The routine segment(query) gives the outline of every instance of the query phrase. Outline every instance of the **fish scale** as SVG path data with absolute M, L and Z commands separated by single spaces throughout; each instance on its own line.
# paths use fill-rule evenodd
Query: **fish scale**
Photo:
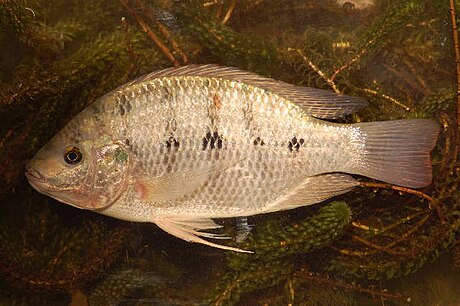
M 204 240 L 217 236 L 205 231 L 219 227 L 211 219 L 244 216 L 279 211 L 317 203 L 346 192 L 358 185 L 358 181 L 346 173 L 362 175 L 392 183 L 415 188 L 425 186 L 431 182 L 430 151 L 436 142 L 439 126 L 431 120 L 403 120 L 349 124 L 339 124 L 320 119 L 335 119 L 355 112 L 367 104 L 361 98 L 345 96 L 322 90 L 292 85 L 233 68 L 210 65 L 192 65 L 183 67 L 166 69 L 141 77 L 106 94 L 71 120 L 66 127 L 38 152 L 26 167 L 26 175 L 34 188 L 64 203 L 124 220 L 154 223 L 169 233 L 185 240 L 236 251 L 245 251 Z M 71 157 L 79 160 L 67 163 L 65 152 L 73 152 Z
M 280 191 L 297 182 L 302 178 L 320 173 L 325 170 L 325 163 L 333 170 L 346 159 L 346 149 L 340 154 L 337 139 L 337 133 L 343 133 L 345 138 L 349 128 L 341 126 L 324 126 L 324 132 L 319 131 L 317 120 L 306 118 L 302 110 L 284 99 L 264 90 L 237 82 L 206 77 L 174 77 L 163 79 L 156 79 L 146 84 L 140 84 L 128 91 L 114 92 L 115 96 L 130 96 L 131 112 L 121 111 L 119 115 L 109 112 L 116 119 L 104 120 L 113 124 L 106 129 L 114 131 L 120 126 L 126 126 L 125 122 L 117 122 L 116 118 L 122 117 L 129 122 L 141 121 L 146 122 L 140 133 L 151 134 L 151 131 L 159 131 L 147 141 L 134 135 L 125 135 L 132 140 L 134 148 L 138 138 L 142 143 L 140 149 L 134 151 L 138 159 L 146 162 L 141 164 L 145 176 L 155 177 L 196 168 L 211 162 L 221 161 L 230 165 L 236 164 L 217 176 L 211 179 L 200 189 L 178 201 L 171 202 L 169 206 L 160 208 L 152 203 L 150 212 L 139 221 L 149 221 L 157 215 L 177 214 L 182 210 L 190 211 L 189 216 L 208 217 L 211 208 L 215 217 L 226 216 L 238 216 L 259 213 L 279 195 Z M 213 130 L 208 108 L 213 106 L 213 98 L 219 96 L 221 107 L 216 113 L 219 117 L 220 125 L 214 127 L 216 131 L 221 133 L 227 148 L 222 150 L 213 149 L 209 146 L 203 151 L 201 135 L 205 135 Z M 174 134 L 180 145 L 177 149 L 168 151 L 162 142 L 166 142 L 169 136 L 167 125 L 172 119 L 178 124 Z M 304 147 L 298 152 L 290 152 L 288 143 L 296 134 L 299 139 L 305 139 Z M 311 147 L 314 152 L 320 141 L 333 148 L 329 151 L 321 153 L 321 159 L 313 158 L 317 152 L 308 153 Z M 145 110 L 146 103 L 158 106 L 144 115 L 135 110 Z M 256 136 L 264 140 L 265 146 L 253 146 Z M 250 177 L 239 175 L 239 169 L 246 169 Z M 151 118 L 153 112 L 158 120 L 144 120 L 145 117 Z M 249 111 L 252 115 L 250 120 L 244 116 Z M 115 98 L 114 101 L 124 101 L 128 98 Z M 316 137 L 308 137 L 314 130 Z M 116 215 L 109 209 L 105 213 Z M 202 88 L 206 85 L 210 86 L 203 92 Z M 240 192 L 246 189 L 252 192 Z M 135 197 L 129 201 L 138 201 Z M 120 203 L 128 201 L 123 199 Z M 332 141 L 326 140 L 332 137 Z

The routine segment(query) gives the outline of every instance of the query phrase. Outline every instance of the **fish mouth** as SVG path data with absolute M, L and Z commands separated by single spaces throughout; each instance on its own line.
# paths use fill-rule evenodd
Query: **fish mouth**
M 31 168 L 26 166 L 25 176 L 29 181 L 42 182 L 42 183 L 45 182 L 45 178 L 37 171 Z
M 57 192 L 61 192 L 62 190 L 49 185 L 47 182 L 46 178 L 37 171 L 31 168 L 26 166 L 25 175 L 29 182 L 32 187 L 40 193 L 41 193 L 55 199 L 60 202 L 76 207 L 81 209 L 81 207 L 73 203 L 77 202 L 78 203 L 81 199 L 81 195 L 57 194 Z
M 36 190 L 41 193 L 49 194 L 45 190 L 50 189 L 48 185 L 47 184 L 45 177 L 42 175 L 37 171 L 31 168 L 26 166 L 26 168 L 25 175 L 30 185 Z

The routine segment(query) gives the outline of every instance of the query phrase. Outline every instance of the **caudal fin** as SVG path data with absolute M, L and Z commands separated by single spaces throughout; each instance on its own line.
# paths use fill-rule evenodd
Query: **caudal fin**
M 439 126 L 436 122 L 426 119 L 408 119 L 402 120 L 361 123 L 353 125 L 360 128 L 364 141 L 364 151 L 355 165 L 355 173 L 397 185 L 413 188 L 420 188 L 429 185 L 432 179 L 432 171 L 430 157 L 430 152 L 436 144 L 437 138 L 439 131 Z

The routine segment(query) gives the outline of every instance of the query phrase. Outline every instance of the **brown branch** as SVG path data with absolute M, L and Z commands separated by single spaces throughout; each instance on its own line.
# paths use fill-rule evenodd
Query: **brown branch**
M 143 30 L 152 40 L 159 48 L 168 59 L 175 66 L 180 66 L 180 64 L 175 58 L 171 52 L 168 48 L 161 40 L 152 30 L 149 26 L 141 17 L 137 15 L 133 9 L 123 0 L 120 0 L 121 4 L 124 6 L 131 16 L 140 25 Z
M 327 247 L 337 252 L 344 255 L 351 256 L 355 256 L 359 257 L 364 256 L 368 256 L 376 254 L 379 251 L 375 249 L 373 249 L 369 251 L 356 251 L 354 250 L 342 249 L 331 245 Z
M 414 226 L 404 233 L 397 239 L 383 246 L 376 244 L 361 237 L 354 235 L 350 235 L 353 239 L 359 242 L 372 249 L 373 250 L 367 251 L 357 251 L 342 249 L 336 247 L 330 246 L 330 248 L 342 254 L 350 256 L 369 256 L 375 254 L 380 251 L 385 252 L 389 254 L 401 256 L 415 256 L 421 251 L 403 251 L 391 249 L 394 246 L 405 240 L 409 237 L 424 225 L 429 219 L 431 215 L 427 215 L 417 222 Z
M 170 31 L 160 22 L 156 19 L 152 18 L 151 14 L 146 14 L 150 21 L 154 22 L 155 24 L 171 45 L 174 50 L 180 55 L 184 64 L 187 64 L 189 60 L 187 56 L 183 50 L 182 50 L 177 42 L 174 38 Z M 138 0 L 136 2 L 139 7 L 144 11 L 146 10 L 143 4 Z M 151 13 L 155 13 L 154 9 L 150 7 L 149 9 Z
M 401 71 L 394 67 L 386 63 L 382 63 L 381 65 L 396 76 L 398 79 L 403 81 L 413 90 L 419 91 L 420 93 L 425 94 L 426 94 L 420 86 L 414 81 L 407 77 L 407 72 L 406 74 L 404 67 L 402 70 L 404 71 Z
M 373 95 L 379 97 L 383 98 L 389 101 L 406 110 L 406 111 L 410 111 L 410 108 L 402 103 L 396 99 L 392 97 L 385 94 L 379 93 L 378 91 L 367 88 L 362 88 L 364 89 L 359 89 L 365 92 Z
M 155 20 L 155 22 L 159 29 L 166 38 L 170 43 L 174 49 L 181 57 L 184 64 L 187 64 L 189 61 L 188 57 L 185 52 L 181 49 L 179 45 L 173 37 L 169 30 L 162 24 L 159 22 Z
M 368 231 L 371 231 L 376 235 L 383 233 L 396 227 L 403 223 L 407 222 L 419 216 L 423 213 L 423 211 L 419 211 L 399 220 L 393 223 L 381 228 L 376 228 L 365 225 L 360 223 L 356 221 L 353 221 L 352 224 L 353 227 Z
M 14 129 L 10 129 L 10 131 L 9 129 L 5 135 L 4 135 L 2 139 L 0 139 L 0 150 L 2 150 L 5 144 L 10 139 L 13 134 L 13 132 L 16 130 Z
M 420 85 L 420 91 L 425 95 L 430 95 L 431 93 L 431 91 L 429 87 L 423 78 L 417 73 L 416 68 L 413 63 L 403 58 L 402 61 L 407 67 L 411 72 L 411 74 L 416 80 Z
M 301 50 L 293 48 L 289 48 L 286 50 L 291 52 L 294 51 L 298 53 L 302 58 L 307 65 L 313 70 L 324 80 L 328 83 L 328 84 L 336 93 L 341 94 L 340 90 L 337 87 L 334 81 L 330 78 L 322 71 L 311 61 L 303 54 Z
M 412 189 L 405 187 L 397 186 L 385 183 L 369 182 L 360 182 L 360 187 L 371 188 L 378 188 L 394 190 L 408 194 L 416 195 L 423 198 L 427 200 L 431 203 L 431 205 L 436 211 L 441 222 L 442 223 L 446 222 L 445 221 L 441 208 L 437 201 L 428 195 L 420 191 Z
M 357 62 L 366 51 L 365 49 L 362 49 L 354 58 L 347 63 L 342 66 L 334 71 L 334 72 L 330 78 L 332 81 L 334 80 L 336 76 L 356 62 Z
M 327 276 L 319 276 L 312 273 L 308 272 L 304 269 L 301 269 L 295 273 L 294 277 L 305 279 L 314 283 L 315 284 L 321 284 L 333 287 L 340 287 L 346 290 L 369 294 L 369 295 L 374 296 L 378 296 L 384 298 L 393 299 L 407 302 L 410 301 L 410 298 L 401 294 L 397 293 L 390 293 L 385 290 L 380 290 L 365 288 L 355 284 L 349 284 L 339 280 L 332 279 Z
M 229 20 L 232 14 L 235 9 L 237 2 L 237 0 L 232 0 L 232 1 L 227 12 L 221 22 L 222 24 L 226 24 Z
M 394 246 L 398 244 L 403 241 L 409 237 L 414 233 L 429 220 L 430 216 L 428 215 L 423 218 L 413 227 L 402 235 L 397 239 L 391 242 L 384 246 L 379 245 L 365 239 L 361 237 L 354 235 L 350 235 L 354 240 L 358 241 L 367 246 L 377 250 L 382 251 L 386 253 L 394 255 L 407 256 L 414 256 L 415 252 L 401 251 L 390 249 Z
M 457 134 L 457 147 L 458 145 L 460 129 L 460 55 L 459 42 L 455 10 L 455 5 L 454 0 L 450 0 L 450 11 L 452 27 L 453 42 L 454 46 L 455 58 L 457 77 Z
M 225 0 L 218 0 L 216 1 L 215 1 L 217 5 L 216 14 L 216 19 L 220 19 L 223 11 L 224 1 Z

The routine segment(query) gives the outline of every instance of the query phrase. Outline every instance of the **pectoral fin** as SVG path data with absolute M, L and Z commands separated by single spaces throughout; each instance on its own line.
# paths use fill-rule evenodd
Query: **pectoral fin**
M 190 219 L 168 218 L 164 217 L 153 220 L 154 223 L 162 229 L 172 235 L 189 242 L 199 243 L 207 245 L 212 247 L 239 252 L 252 253 L 252 252 L 233 247 L 218 244 L 210 242 L 200 237 L 219 239 L 229 239 L 228 237 L 221 235 L 201 231 L 206 230 L 220 228 L 221 226 L 216 224 L 212 219 Z
M 327 174 L 309 177 L 302 182 L 295 186 L 286 194 L 282 196 L 276 201 L 267 207 L 263 212 L 264 213 L 291 209 L 317 203 L 333 197 L 347 192 L 358 185 L 358 182 L 351 176 L 344 174 L 337 173 L 335 174 Z
M 203 185 L 212 177 L 228 168 L 228 164 L 224 163 L 221 163 L 182 172 L 177 172 L 159 177 L 143 177 L 136 180 L 134 184 L 137 196 L 141 201 L 151 202 L 172 201 L 176 200 L 181 197 L 192 193 Z

